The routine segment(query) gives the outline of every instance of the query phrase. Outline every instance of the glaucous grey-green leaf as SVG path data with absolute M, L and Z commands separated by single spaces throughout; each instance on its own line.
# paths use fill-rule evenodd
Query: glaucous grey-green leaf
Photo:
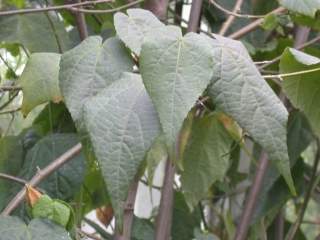
M 185 150 L 183 160 L 184 171 L 181 174 L 181 184 L 185 197 L 187 203 L 190 209 L 193 209 L 201 199 L 207 196 L 209 188 L 214 182 L 223 178 L 229 166 L 229 162 L 231 147 L 233 141 L 218 118 L 218 114 L 212 114 L 199 118 L 194 118 L 190 137 Z
M 152 103 L 145 89 L 140 76 L 136 74 L 124 73 L 121 79 L 115 82 L 87 101 L 84 107 L 84 117 L 86 128 L 88 131 L 107 186 L 116 217 L 121 227 L 122 214 L 124 203 L 126 199 L 128 190 L 147 151 L 150 147 L 155 138 L 159 135 L 160 131 L 159 120 Z
M 316 134 L 320 137 L 320 116 L 319 112 L 320 102 L 320 84 L 319 71 L 314 72 L 298 75 L 283 78 L 283 88 L 285 93 L 290 100 L 294 106 L 300 109 L 304 112 Z M 281 58 L 280 63 L 280 69 L 281 73 L 286 73 L 302 71 L 319 68 L 320 70 L 320 59 L 310 55 L 304 53 L 297 50 L 288 48 L 284 52 Z
M 128 15 L 120 12 L 114 15 L 114 23 L 117 34 L 124 43 L 135 53 L 139 55 L 141 50 L 141 46 L 146 38 L 154 33 L 156 33 L 160 30 L 166 26 L 158 20 L 156 16 L 151 13 L 150 11 L 141 9 L 128 9 L 127 12 Z
M 299 13 L 313 17 L 315 16 L 316 11 L 320 9 L 320 1 L 318 0 L 279 0 L 280 4 L 289 10 L 295 12 Z
M 109 38 L 102 44 L 102 37 L 95 36 L 93 37 L 89 37 L 76 47 L 65 53 L 61 56 L 59 79 L 60 88 L 65 100 L 67 106 L 75 122 L 79 122 L 82 118 L 82 108 L 87 98 L 95 95 L 101 90 L 120 78 L 121 73 L 126 71 L 128 72 L 133 70 L 133 63 L 124 46 L 118 38 Z
M 19 84 L 22 88 L 23 94 L 23 100 L 21 110 L 25 116 L 35 107 L 50 100 L 56 103 L 61 101 L 62 97 L 59 88 L 59 70 L 60 54 L 52 53 L 33 53 L 30 57 L 19 80 Z
M 260 74 L 255 65 L 252 61 L 245 48 L 241 42 L 215 35 L 215 41 L 205 36 L 211 43 L 212 49 L 212 54 L 215 58 L 215 62 L 213 68 L 213 77 L 212 82 L 209 88 L 209 93 L 217 107 L 224 111 L 238 122 L 240 126 L 246 130 L 265 150 L 280 172 L 285 178 L 293 194 L 295 192 L 290 170 L 289 158 L 287 148 L 286 125 L 287 125 L 288 113 L 285 107 Z
M 76 134 L 51 134 L 53 135 L 48 135 L 37 142 L 35 146 L 28 152 L 20 175 L 24 179 L 29 179 L 37 173 L 38 168 L 42 169 L 79 142 L 79 140 Z M 85 165 L 85 158 L 82 152 L 76 156 L 69 162 L 65 164 L 42 182 L 39 187 L 45 190 L 51 197 L 60 199 L 67 200 L 73 197 L 75 193 L 79 190 L 84 178 L 86 166 Z
M 30 52 L 61 52 L 67 50 L 71 47 L 71 40 L 69 39 L 67 31 L 65 30 L 63 22 L 58 19 L 56 15 L 51 14 L 47 13 L 34 13 L 36 14 L 16 15 L 7 17 L 1 17 L 0 20 L 0 42 L 16 43 L 20 43 L 26 47 Z
M 44 219 L 34 219 L 30 222 L 28 226 L 21 220 L 16 217 L 7 216 L 3 217 L 0 217 L 0 239 L 3 240 L 41 240 L 45 239 L 50 240 L 71 240 L 71 238 L 64 228 L 60 227 L 61 226 L 55 224 L 48 220 Z
M 23 162 L 23 147 L 21 138 L 14 136 L 8 136 L 0 138 L 0 172 L 16 176 L 19 172 Z M 4 179 L 0 179 L 0 210 L 5 207 L 8 199 L 11 194 L 10 190 L 14 184 L 10 181 Z
M 168 147 L 171 149 L 175 142 L 180 129 L 188 113 L 198 98 L 206 88 L 209 83 L 212 76 L 212 70 L 213 58 L 210 52 L 210 45 L 207 41 L 197 34 L 193 33 L 189 33 L 183 37 L 180 29 L 174 28 L 168 28 L 165 34 L 154 38 L 150 37 L 143 43 L 140 58 L 140 69 L 144 84 L 157 110 Z

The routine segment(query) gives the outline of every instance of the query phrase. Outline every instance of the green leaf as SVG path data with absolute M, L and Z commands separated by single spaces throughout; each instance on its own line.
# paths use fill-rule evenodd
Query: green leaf
M 291 11 L 299 13 L 313 17 L 315 16 L 316 11 L 320 9 L 320 1 L 318 0 L 279 0 L 280 4 L 284 7 Z
M 241 42 L 215 35 L 216 41 L 206 37 L 212 44 L 212 53 L 216 61 L 214 65 L 214 75 L 211 86 L 209 88 L 209 93 L 217 107 L 224 111 L 233 118 L 264 148 L 270 158 L 275 164 L 280 172 L 284 177 L 292 193 L 295 193 L 293 182 L 291 177 L 289 160 L 287 148 L 286 127 L 288 115 L 287 110 L 260 74 L 247 52 L 247 51 Z
M 49 219 L 58 224 L 66 228 L 71 219 L 73 217 L 71 208 L 65 203 L 59 200 L 55 200 L 51 199 L 48 195 L 42 195 L 32 208 L 32 216 L 35 218 L 45 218 Z
M 120 38 L 135 54 L 140 55 L 141 47 L 145 39 L 149 36 L 165 27 L 165 25 L 160 22 L 155 15 L 154 15 L 149 11 L 141 9 L 128 9 L 127 12 L 128 16 L 123 13 L 119 12 L 114 15 L 114 23 L 117 34 Z
M 303 111 L 308 119 L 313 129 L 318 136 L 320 136 L 320 116 L 318 111 L 320 104 L 320 85 L 319 72 L 310 73 L 287 77 L 283 77 L 283 88 L 285 93 L 290 100 L 293 105 Z M 294 72 L 303 71 L 311 69 L 320 68 L 320 59 L 291 48 L 287 48 L 284 52 L 281 58 L 280 65 L 280 69 L 281 73 L 287 73 Z
M 200 200 L 207 196 L 210 187 L 216 180 L 222 180 L 229 166 L 229 162 L 231 147 L 233 141 L 218 118 L 218 114 L 213 114 L 198 118 L 194 118 L 191 134 L 190 138 L 184 153 L 184 170 L 181 174 L 181 184 L 188 206 L 192 209 L 197 205 Z
M 71 42 L 66 31 L 62 22 L 54 15 L 49 14 L 35 13 L 36 14 L 17 15 L 6 17 L 0 18 L 0 42 L 16 43 L 20 43 L 26 47 L 30 52 L 60 52 L 60 47 L 62 51 L 69 49 L 71 45 Z
M 59 70 L 60 54 L 52 53 L 33 53 L 30 57 L 21 76 L 19 80 L 19 84 L 22 88 L 23 94 L 23 100 L 21 110 L 25 116 L 35 107 L 50 100 L 56 103 L 60 102 L 62 98 L 59 88 L 59 82 L 58 78 Z
M 176 28 L 168 28 L 167 33 L 154 38 L 148 38 L 142 46 L 140 61 L 140 69 L 145 86 L 157 110 L 165 136 L 167 144 L 170 150 L 169 153 L 172 154 L 172 149 L 184 120 L 198 98 L 206 88 L 209 83 L 212 76 L 212 66 L 213 60 L 210 51 L 210 44 L 196 33 L 189 33 L 183 37 L 180 29 Z
M 145 219 L 134 217 L 132 230 L 132 234 L 133 240 L 153 240 L 154 238 L 154 230 L 152 225 L 151 222 L 146 219 Z
M 23 162 L 23 148 L 22 143 L 20 138 L 15 136 L 9 136 L 0 138 L 0 172 L 16 176 L 19 172 Z M 11 182 L 0 178 L 0 211 L 4 207 L 7 202 L 8 198 L 10 195 L 10 190 L 14 184 Z
M 27 153 L 24 166 L 20 175 L 25 179 L 29 179 L 36 174 L 39 168 L 41 169 L 45 167 L 58 157 L 64 153 L 79 142 L 79 140 L 76 134 L 52 134 L 43 138 Z M 84 154 L 82 152 L 74 157 L 71 161 L 64 165 L 43 181 L 39 186 L 40 188 L 45 190 L 48 194 L 54 198 L 65 200 L 72 198 L 77 191 L 78 192 L 83 181 L 86 167 Z
M 200 227 L 201 217 L 199 209 L 197 208 L 192 212 L 191 213 L 185 201 L 183 194 L 180 192 L 175 192 L 174 197 L 174 202 L 173 215 L 171 231 L 172 236 L 172 240 L 193 239 L 194 233 L 194 229 Z
M 27 227 L 23 221 L 16 217 L 7 216 L 5 217 L 0 217 L 0 232 L 1 240 L 10 240 L 14 239 L 21 240 L 44 240 L 42 239 L 51 240 L 72 240 L 68 233 L 61 227 L 47 220 L 41 219 L 35 219 L 30 222 Z
M 288 134 L 287 138 L 288 140 L 287 144 L 289 153 L 290 163 L 293 168 L 293 175 L 297 183 L 301 183 L 302 171 L 303 167 L 301 158 L 299 161 L 301 153 L 308 147 L 312 140 L 312 132 L 309 125 L 307 120 L 301 112 L 295 111 L 291 111 L 288 122 L 288 126 L 287 130 Z M 270 166 L 267 170 L 261 188 L 259 192 L 258 199 L 259 204 L 255 209 L 252 222 L 256 223 L 264 217 L 269 214 L 273 211 L 276 211 L 281 208 L 288 198 L 289 199 L 291 197 L 288 191 L 285 187 L 284 182 L 279 178 L 279 174 L 273 166 Z M 279 194 L 275 193 L 279 190 Z
M 133 63 L 119 39 L 115 38 L 109 38 L 103 44 L 101 37 L 96 36 L 94 37 L 89 37 L 76 47 L 62 55 L 60 65 L 60 75 L 59 73 L 60 88 L 64 97 L 67 106 L 75 122 L 82 120 L 82 111 L 83 105 L 89 97 L 93 96 L 101 90 L 120 78 L 122 72 L 133 70 Z
M 115 82 L 87 101 L 84 108 L 84 116 L 86 127 L 88 131 L 98 160 L 104 176 L 118 223 L 121 227 L 122 214 L 124 203 L 126 199 L 128 190 L 136 174 L 145 154 L 150 147 L 155 138 L 160 134 L 160 128 L 158 118 L 151 101 L 146 91 L 139 75 L 135 74 L 125 73 L 121 79 Z

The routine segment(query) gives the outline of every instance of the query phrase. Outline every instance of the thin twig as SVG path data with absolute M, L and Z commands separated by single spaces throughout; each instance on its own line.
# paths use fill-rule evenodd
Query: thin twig
M 27 181 L 23 179 L 7 174 L 3 173 L 0 173 L 0 178 L 3 179 L 13 181 L 23 185 L 27 184 Z
M 243 14 L 237 13 L 240 11 L 240 7 L 242 4 L 243 0 L 237 0 L 236 5 L 235 3 L 235 8 L 231 11 L 218 4 L 215 0 L 209 0 L 212 5 L 213 5 L 220 10 L 226 14 L 231 16 L 240 18 L 257 19 L 263 18 L 267 15 L 257 15 Z
M 63 53 L 63 50 L 61 41 L 59 36 L 56 30 L 56 28 L 53 21 L 52 20 L 48 13 L 49 12 L 45 12 L 46 17 L 48 20 L 48 21 L 53 33 L 56 40 L 57 45 L 59 52 L 59 53 Z
M 318 36 L 305 43 L 300 45 L 295 48 L 298 50 L 300 50 L 305 48 L 311 45 L 320 41 L 320 35 L 318 35 Z M 263 65 L 259 67 L 259 69 L 263 69 L 279 61 L 280 60 L 282 55 L 280 55 L 273 59 L 268 61 L 268 62 Z
M 92 1 L 85 1 L 80 3 L 64 4 L 66 5 L 53 6 L 40 8 L 20 9 L 16 10 L 0 11 L 0 16 L 7 16 L 21 14 L 30 14 L 35 13 L 52 11 L 61 10 L 70 10 L 77 11 L 77 7 L 81 6 L 92 5 L 100 4 L 101 3 L 114 2 L 114 0 L 96 0 Z
M 21 107 L 17 107 L 19 108 L 4 111 L 0 112 L 0 115 L 9 114 L 11 114 L 17 112 L 21 110 Z
M 310 183 L 307 188 L 304 199 L 303 203 L 299 211 L 298 216 L 294 224 L 290 227 L 289 231 L 286 236 L 285 240 L 293 240 L 298 229 L 301 224 L 306 210 L 310 199 L 315 189 L 318 184 L 320 179 L 320 175 L 317 176 L 317 173 L 320 160 L 320 142 L 318 138 L 316 139 L 317 145 L 317 152 L 315 158 L 311 176 Z
M 98 240 L 102 240 L 102 239 L 94 235 L 95 234 L 88 233 L 79 228 L 77 228 L 77 232 L 86 237 L 90 239 Z
M 19 92 L 20 91 L 16 91 L 13 95 L 9 97 L 8 101 L 7 101 L 0 106 L 0 110 L 4 109 L 6 107 L 18 96 Z
M 235 14 L 240 11 L 243 0 L 237 0 L 235 4 L 234 8 L 232 12 L 232 14 L 228 13 L 227 14 L 229 15 L 227 19 L 223 24 L 219 32 L 219 34 L 223 36 L 228 30 L 234 21 L 236 17 Z M 217 6 L 215 5 L 216 7 L 220 6 L 213 0 L 209 1 L 213 4 L 217 4 Z M 220 7 L 219 9 L 221 10 Z
M 320 71 L 320 67 L 318 68 L 317 68 L 306 70 L 294 72 L 288 73 L 279 74 L 271 75 L 263 75 L 264 78 L 267 79 L 277 78 L 281 80 L 283 79 L 281 78 L 287 77 L 301 75 L 310 73 Z
M 63 165 L 69 161 L 75 156 L 81 152 L 82 146 L 80 142 L 56 159 L 46 167 L 44 169 L 40 170 L 35 174 L 29 182 L 28 180 L 28 185 L 34 187 L 40 183 L 41 181 L 45 179 L 55 171 L 61 167 Z M 20 203 L 24 201 L 26 190 L 27 189 L 23 188 L 16 195 L 9 203 L 6 207 L 1 214 L 1 215 L 5 216 L 8 215 L 18 207 Z
M 263 179 L 267 169 L 269 160 L 267 154 L 264 152 L 262 152 L 260 158 L 255 175 L 253 182 L 253 184 L 247 197 L 246 200 L 244 209 L 242 213 L 235 237 L 235 240 L 243 240 L 247 239 L 247 233 L 250 226 L 250 223 L 254 208 L 255 208 L 257 202 L 257 198 L 262 184 Z
M 19 86 L 0 86 L 0 91 L 14 91 L 21 90 L 23 89 Z
M 103 10 L 97 9 L 93 10 L 80 8 L 72 8 L 73 11 L 84 13 L 88 13 L 101 14 L 117 12 L 130 7 L 140 3 L 144 2 L 144 0 L 137 0 L 133 2 L 131 2 L 129 3 L 116 8 L 111 9 L 107 9 Z
M 245 26 L 233 33 L 228 36 L 230 38 L 234 39 L 238 39 L 249 33 L 253 31 L 257 28 L 262 24 L 264 20 L 262 19 L 258 19 Z M 279 14 L 284 12 L 288 10 L 284 9 L 286 8 L 280 7 L 267 14 Z
M 15 72 L 11 66 L 9 64 L 3 57 L 0 53 L 0 58 L 2 61 L 6 66 L 9 70 L 15 74 Z
M 188 29 L 186 30 L 189 32 L 197 32 L 198 29 L 201 21 L 201 16 L 202 4 L 203 0 L 195 0 L 197 1 L 192 1 L 191 9 L 189 17 Z

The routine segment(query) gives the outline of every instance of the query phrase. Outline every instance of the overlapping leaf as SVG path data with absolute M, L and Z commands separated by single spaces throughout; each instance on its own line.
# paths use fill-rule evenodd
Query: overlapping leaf
M 23 179 L 29 179 L 36 174 L 38 168 L 42 169 L 54 160 L 79 142 L 79 140 L 75 134 L 52 134 L 41 139 L 27 154 L 22 170 L 21 175 Z M 65 199 L 70 199 L 79 190 L 84 178 L 85 170 L 85 159 L 83 153 L 82 153 L 74 157 L 74 159 L 60 168 L 53 174 L 46 178 L 40 185 L 41 188 L 46 190 L 47 193 L 54 198 Z
M 179 131 L 186 116 L 198 98 L 206 88 L 209 83 L 212 76 L 212 68 L 213 58 L 210 52 L 210 44 L 204 39 L 198 35 L 193 33 L 189 33 L 183 37 L 180 29 L 174 28 L 170 28 L 162 35 L 155 38 L 151 37 L 147 39 L 142 46 L 140 58 L 140 69 L 145 86 L 157 110 L 168 147 L 172 148 L 176 140 Z
M 14 217 L 7 216 L 5 217 L 0 217 L 0 238 L 3 240 L 15 239 L 31 240 L 41 240 L 45 239 L 50 240 L 70 240 L 72 239 L 66 231 L 65 229 L 55 224 L 50 221 L 43 219 L 33 219 L 27 227 L 24 222 L 18 218 Z
M 139 55 L 141 50 L 141 46 L 146 38 L 151 35 L 156 33 L 166 27 L 149 11 L 141 9 L 130 9 L 126 11 L 128 15 L 120 12 L 115 14 L 114 19 L 114 23 L 117 34 L 124 43 L 135 53 Z
M 0 18 L 0 42 L 20 43 L 26 47 L 29 51 L 34 52 L 59 52 L 64 51 L 70 48 L 71 42 L 65 29 L 63 22 L 59 21 L 57 17 L 54 15 L 39 13 L 22 15 L 17 15 L 6 17 Z
M 316 11 L 320 9 L 320 1 L 318 0 L 279 0 L 281 5 L 282 5 L 286 8 L 294 12 L 300 13 L 306 15 L 313 17 L 315 16 Z
M 17 175 L 19 172 L 23 162 L 23 149 L 22 142 L 20 138 L 15 136 L 8 136 L 0 139 L 0 172 L 12 175 Z M 10 190 L 12 186 L 12 182 L 1 179 L 0 182 L 0 211 L 4 207 L 7 202 L 8 198 L 10 195 Z
M 241 42 L 215 35 L 216 40 L 208 39 L 211 43 L 212 47 L 212 53 L 215 58 L 214 71 L 212 82 L 209 88 L 209 93 L 212 97 L 217 107 L 221 109 L 236 120 L 267 152 L 269 156 L 276 165 L 279 171 L 285 178 L 292 192 L 294 192 L 294 187 L 290 172 L 290 166 L 287 148 L 286 127 L 288 114 L 284 106 L 262 77 Z
M 160 132 L 160 128 L 158 118 L 151 101 L 145 89 L 140 76 L 135 74 L 125 73 L 121 79 L 115 82 L 85 103 L 84 112 L 84 118 L 86 126 L 93 144 L 94 150 L 100 164 L 108 189 L 119 226 L 121 226 L 121 219 L 124 203 L 126 199 L 129 187 L 133 180 L 143 159 L 146 152 Z
M 229 166 L 229 162 L 232 140 L 232 139 L 226 131 L 218 118 L 217 114 L 209 115 L 202 118 L 194 118 L 190 139 L 184 154 L 184 170 L 181 175 L 181 182 L 187 204 L 191 209 L 198 204 L 199 200 L 207 196 L 208 191 L 210 187 L 214 182 L 223 178 Z
M 59 81 L 61 91 L 67 106 L 75 122 L 79 122 L 82 118 L 82 111 L 83 105 L 88 98 L 98 93 L 102 89 L 109 85 L 116 80 L 119 79 L 122 72 L 133 70 L 133 63 L 126 51 L 123 44 L 116 38 L 109 38 L 102 44 L 102 37 L 95 37 L 89 37 L 76 47 L 62 55 L 60 65 Z
M 283 88 L 287 96 L 291 100 L 292 104 L 303 111 L 308 119 L 313 129 L 318 136 L 320 136 L 320 116 L 319 112 L 320 102 L 320 84 L 319 73 L 320 71 L 310 73 L 297 75 L 283 78 Z M 320 70 L 320 59 L 296 50 L 288 48 L 290 49 L 286 49 L 282 56 L 280 63 L 280 70 L 282 73 L 286 73 L 302 71 L 319 68 Z
M 56 103 L 62 100 L 62 97 L 59 88 L 59 81 L 58 77 L 59 71 L 60 54 L 52 53 L 33 53 L 30 57 L 24 70 L 19 80 L 19 84 L 21 85 L 23 93 L 23 101 L 21 110 L 24 115 L 26 115 L 36 106 L 51 100 Z

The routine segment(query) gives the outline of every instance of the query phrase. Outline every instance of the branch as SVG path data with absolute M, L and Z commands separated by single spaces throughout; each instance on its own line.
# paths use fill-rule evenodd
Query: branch
M 5 111 L 0 112 L 0 115 L 7 114 L 15 113 L 16 112 L 21 110 L 21 107 L 18 107 L 18 108 Z
M 242 4 L 243 0 L 237 0 L 237 1 L 233 10 L 231 11 L 218 4 L 215 0 L 209 0 L 212 5 L 213 5 L 220 10 L 226 14 L 234 17 L 243 18 L 254 19 L 259 18 L 263 18 L 267 15 L 257 15 L 243 14 L 239 14 L 240 8 Z
M 92 13 L 97 14 L 101 14 L 117 12 L 130 7 L 134 6 L 140 3 L 145 1 L 143 0 L 137 0 L 132 2 L 131 2 L 127 4 L 120 6 L 116 8 L 110 9 L 101 10 L 97 9 L 93 10 L 80 8 L 73 8 L 72 11 L 80 12 L 84 13 L 88 13 L 88 14 Z
M 223 24 L 219 32 L 219 34 L 223 36 L 228 30 L 234 21 L 236 17 L 234 14 L 235 14 L 239 11 L 240 11 L 241 6 L 243 2 L 243 0 L 237 0 L 237 1 L 232 12 L 233 13 L 228 13 L 226 14 L 230 14 L 226 21 Z M 219 5 L 214 1 L 212 0 L 210 2 L 216 6 L 218 8 Z M 220 7 L 219 9 L 221 10 Z
M 235 235 L 235 240 L 243 240 L 247 239 L 247 233 L 250 226 L 250 223 L 254 208 L 255 208 L 257 201 L 258 194 L 262 184 L 263 179 L 267 169 L 269 160 L 267 154 L 264 152 L 262 152 L 260 158 L 255 175 L 253 182 L 253 184 L 250 189 L 250 191 L 246 199 L 246 201 L 244 209 L 241 216 L 239 225 L 238 225 L 236 234 Z
M 234 39 L 238 39 L 251 32 L 257 28 L 263 23 L 264 19 L 258 19 L 253 22 L 247 25 L 235 32 L 229 35 L 228 37 Z M 286 8 L 280 7 L 267 14 L 265 15 L 272 14 L 279 14 L 284 12 L 288 10 L 284 9 Z
M 167 7 L 168 9 L 169 0 L 146 0 L 145 5 L 145 9 L 149 10 L 162 21 L 164 21 L 165 23 L 167 16 Z
M 7 174 L 3 173 L 0 173 L 0 179 L 3 179 L 13 181 L 23 185 L 27 184 L 27 181 L 23 179 Z
M 34 187 L 40 183 L 40 182 L 46 178 L 63 165 L 69 161 L 75 156 L 80 153 L 82 147 L 81 143 L 79 143 L 73 147 L 56 159 L 46 167 L 43 169 L 38 171 L 36 175 L 32 177 L 32 178 L 28 183 L 28 185 Z M 1 214 L 3 216 L 9 215 L 11 212 L 15 210 L 24 199 L 25 198 L 26 190 L 27 189 L 23 188 L 16 195 L 9 203 L 6 207 Z
M 22 88 L 18 86 L 0 86 L 0 91 L 13 91 L 22 90 Z
M 0 14 L 0 16 L 7 16 L 21 14 L 28 14 L 41 12 L 45 12 L 59 10 L 68 10 L 77 11 L 77 7 L 89 5 L 95 5 L 101 3 L 113 2 L 115 0 L 96 0 L 92 1 L 86 1 L 78 3 L 68 4 L 56 6 L 47 7 L 39 8 L 22 9 L 16 10 L 1 11 Z
M 317 176 L 317 170 L 319 165 L 320 159 L 320 144 L 319 139 L 316 139 L 317 145 L 317 151 L 313 166 L 312 171 L 310 182 L 310 183 L 307 188 L 307 189 L 302 206 L 298 214 L 298 216 L 294 224 L 290 228 L 288 233 L 286 236 L 285 240 L 293 240 L 298 229 L 301 224 L 307 207 L 310 199 L 320 179 L 320 175 Z
M 74 13 L 77 27 L 79 34 L 79 36 L 82 42 L 85 38 L 89 37 L 88 36 L 88 32 L 86 23 L 84 13 L 80 12 L 76 12 Z M 77 0 L 77 2 L 81 3 L 81 0 Z M 79 9 L 82 9 L 82 7 L 79 7 Z
M 297 46 L 296 49 L 299 50 L 303 49 L 311 45 L 320 41 L 320 35 L 318 35 L 318 36 L 314 38 L 309 41 Z M 263 69 L 277 62 L 281 59 L 281 55 L 269 61 L 263 65 L 259 67 L 259 69 Z
M 187 31 L 190 32 L 197 32 L 198 28 L 199 28 L 199 24 L 201 20 L 201 16 L 202 4 L 203 0 L 195 0 L 197 1 L 192 1 L 191 9 L 189 19 L 188 27 Z
M 282 78 L 287 77 L 301 75 L 310 73 L 318 71 L 320 71 L 320 67 L 318 68 L 317 68 L 306 70 L 294 72 L 281 74 L 269 75 L 264 75 L 262 76 L 266 79 L 274 78 L 278 78 L 278 79 L 282 80 Z
M 168 158 L 166 162 L 165 173 L 164 181 L 162 189 L 161 196 L 159 211 L 156 221 L 155 234 L 155 240 L 166 240 L 170 239 L 171 228 L 172 220 L 172 215 L 174 192 L 173 186 L 174 182 L 175 170 L 175 165 L 173 164 L 169 158 Z

